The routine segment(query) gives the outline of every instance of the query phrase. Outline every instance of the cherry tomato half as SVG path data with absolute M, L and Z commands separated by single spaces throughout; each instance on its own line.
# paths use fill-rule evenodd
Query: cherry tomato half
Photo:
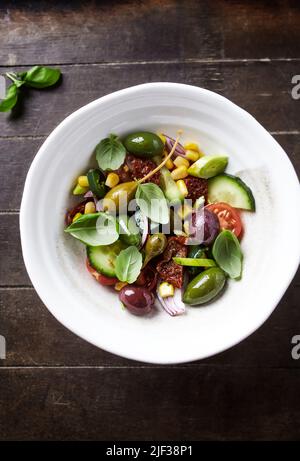
M 102 285 L 108 286 L 112 286 L 116 284 L 119 280 L 117 278 L 113 277 L 108 277 L 102 274 L 97 271 L 92 267 L 87 258 L 86 262 L 86 266 L 88 270 L 91 274 L 97 281 L 99 283 Z
M 237 236 L 235 237 L 241 238 L 243 233 L 243 227 L 241 219 L 239 214 L 237 210 L 227 204 L 222 202 L 217 202 L 219 203 L 214 203 L 206 206 L 206 208 L 217 215 L 218 217 L 221 229 L 226 229 L 231 231 Z

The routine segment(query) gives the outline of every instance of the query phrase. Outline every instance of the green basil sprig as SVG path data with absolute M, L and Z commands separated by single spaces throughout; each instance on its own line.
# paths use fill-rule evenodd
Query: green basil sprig
M 18 97 L 18 88 L 16 84 L 11 84 L 7 89 L 5 97 L 0 103 L 0 112 L 5 112 L 11 110 L 15 105 L 17 101 Z
M 120 252 L 116 259 L 115 268 L 116 274 L 118 279 L 123 282 L 131 283 L 135 282 L 139 275 L 142 267 L 143 261 L 142 255 L 135 246 L 131 246 L 126 249 Z
M 64 230 L 83 243 L 90 246 L 95 246 L 108 245 L 114 243 L 119 237 L 116 220 L 114 217 L 103 212 L 88 214 L 82 216 Z
M 98 163 L 100 169 L 105 171 L 108 170 L 115 170 L 119 168 L 123 163 L 125 159 L 126 150 L 123 144 L 119 141 L 117 136 L 111 133 L 108 138 L 103 138 L 100 142 L 96 147 L 96 159 Z
M 239 241 L 235 235 L 231 231 L 227 230 L 223 230 L 218 236 L 215 241 L 213 246 L 212 253 L 215 260 L 218 266 L 228 274 L 230 278 L 237 279 L 241 278 L 242 268 L 242 264 L 243 256 L 240 245 Z
M 169 210 L 166 198 L 160 187 L 153 183 L 148 183 L 144 184 L 139 184 L 137 190 L 135 198 L 137 203 L 139 207 L 146 216 L 156 223 L 165 224 L 169 223 Z
M 19 73 L 11 72 L 6 73 L 7 78 L 8 78 L 14 83 L 7 88 L 5 97 L 0 103 L 0 112 L 5 112 L 12 109 L 18 101 L 19 88 L 25 85 L 25 86 L 40 89 L 46 88 L 54 85 L 60 79 L 61 73 L 59 69 L 50 68 L 41 66 L 35 66 L 28 70 L 29 71 Z
M 57 83 L 60 77 L 61 73 L 59 69 L 40 66 L 34 66 L 26 72 L 19 74 L 23 82 L 24 80 L 25 85 L 31 87 L 40 89 L 52 86 Z

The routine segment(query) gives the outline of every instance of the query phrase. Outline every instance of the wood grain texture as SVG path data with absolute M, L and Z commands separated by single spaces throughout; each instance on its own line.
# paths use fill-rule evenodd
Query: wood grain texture
M 60 87 L 45 89 L 41 91 L 25 89 L 19 106 L 9 114 L 1 114 L 0 121 L 0 132 L 2 136 L 10 136 L 47 135 L 70 113 L 93 100 L 111 92 L 141 83 L 160 81 L 169 81 L 185 83 L 209 89 L 220 93 L 247 110 L 270 131 L 293 131 L 299 129 L 300 116 L 299 109 L 299 101 L 292 99 L 291 94 L 292 86 L 291 82 L 292 76 L 300 72 L 298 62 L 258 62 L 241 64 L 236 62 L 226 63 L 221 63 L 158 64 L 118 65 L 114 66 L 92 65 L 62 67 L 63 79 Z
M 299 400 L 300 370 L 268 369 L 235 369 L 224 367 L 200 366 L 196 369 L 184 369 L 180 367 L 120 369 L 0 369 L 0 431 L 2 440 L 51 440 L 55 439 L 62 440 L 163 440 L 243 440 L 247 439 L 264 440 L 272 438 L 279 440 L 291 440 L 300 438 L 300 405 Z
M 0 361 L 0 366 L 34 366 L 139 366 L 138 363 L 117 357 L 88 344 L 70 332 L 56 321 L 41 302 L 33 289 L 0 289 L 0 331 L 7 339 L 7 359 Z M 298 306 L 298 301 L 300 294 L 300 270 L 275 311 L 265 324 L 254 334 L 237 346 L 223 353 L 198 363 L 218 366 L 245 367 L 273 368 L 277 367 L 294 368 L 300 368 L 300 361 L 293 360 L 291 356 L 291 338 L 299 333 L 297 327 L 300 323 L 300 312 Z M 197 366 L 197 361 L 189 366 Z
M 300 53 L 299 26 L 300 10 L 298 1 L 280 0 L 275 2 L 269 1 L 234 0 L 226 1 L 165 0 L 129 1 L 114 0 L 82 2 L 78 0 L 61 1 L 51 2 L 2 1 L 0 8 L 0 64 L 13 66 L 22 64 L 63 63 L 86 63 L 103 62 L 199 59 L 292 58 L 299 58 Z

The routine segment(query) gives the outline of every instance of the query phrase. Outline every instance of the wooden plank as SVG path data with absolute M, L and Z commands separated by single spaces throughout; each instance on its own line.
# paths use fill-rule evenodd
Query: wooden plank
M 285 131 L 298 130 L 300 118 L 299 111 L 299 100 L 293 100 L 290 93 L 292 88 L 291 77 L 299 72 L 298 62 L 260 62 L 239 64 L 235 62 L 225 63 L 153 64 L 123 65 L 109 66 L 95 65 L 62 67 L 63 77 L 62 84 L 56 89 L 32 90 L 25 91 L 21 103 L 16 110 L 8 114 L 1 114 L 0 121 L 0 132 L 2 136 L 48 135 L 59 122 L 72 112 L 91 101 L 111 92 L 141 83 L 160 81 L 169 81 L 185 83 L 210 89 L 227 97 L 250 112 L 270 131 Z
M 0 8 L 0 64 L 5 65 L 56 63 L 84 63 L 118 61 L 138 61 L 227 58 L 239 59 L 300 57 L 300 47 L 299 34 L 300 14 L 299 3 L 286 0 L 277 1 L 275 6 L 268 1 L 255 2 L 238 0 L 231 1 L 219 0 L 212 2 L 196 2 L 192 0 L 181 2 L 174 0 L 139 2 L 135 0 L 123 2 L 107 0 L 101 2 L 61 1 L 51 2 L 2 1 Z
M 2 214 L 0 217 L 0 245 L 1 249 L 0 266 L 0 285 L 3 286 L 26 285 L 30 285 L 30 281 L 23 262 L 20 239 L 19 232 L 19 216 L 16 214 Z
M 193 369 L 184 369 L 180 367 L 119 369 L 0 369 L 0 431 L 2 440 L 162 440 L 289 440 L 297 440 L 300 436 L 300 404 L 299 399 L 300 371 L 279 369 L 237 369 L 209 366 Z
M 0 366 L 105 366 L 109 365 L 138 366 L 137 362 L 125 360 L 105 352 L 91 345 L 74 335 L 57 322 L 50 314 L 32 289 L 0 289 L 0 334 L 4 335 L 7 341 L 7 359 L 0 362 Z M 291 340 L 293 336 L 299 334 L 297 327 L 300 323 L 300 312 L 298 306 L 298 301 L 300 294 L 300 270 L 276 310 L 264 325 L 257 332 L 237 346 L 223 353 L 200 362 L 210 365 L 221 365 L 235 367 L 260 367 L 271 368 L 278 367 L 295 368 L 300 367 L 300 361 L 293 360 L 291 356 Z M 197 366 L 196 362 L 189 366 Z

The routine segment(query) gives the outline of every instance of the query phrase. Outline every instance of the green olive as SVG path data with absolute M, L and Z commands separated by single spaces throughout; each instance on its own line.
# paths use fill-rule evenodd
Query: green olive
M 190 258 L 198 258 L 202 259 L 207 257 L 205 250 L 202 246 L 198 245 L 192 245 L 194 246 L 190 246 L 188 254 L 189 259 Z M 192 266 L 188 268 L 189 274 L 193 277 L 194 277 L 198 274 L 203 271 L 203 268 L 199 267 Z
M 134 198 L 135 194 L 138 184 L 135 180 L 130 182 L 127 182 L 119 184 L 111 189 L 105 196 L 103 200 L 103 204 L 104 210 L 110 211 L 112 212 L 119 209 L 120 205 L 123 204 L 123 207 L 127 203 Z
M 123 143 L 128 152 L 141 157 L 152 157 L 158 155 L 162 155 L 164 148 L 164 144 L 160 138 L 156 134 L 149 132 L 137 132 L 128 135 L 123 141 Z
M 139 246 L 141 242 L 141 235 L 138 227 L 135 221 L 134 217 L 130 217 L 127 215 L 120 215 L 117 220 L 118 224 L 118 228 L 120 240 L 127 245 L 130 245 Z
M 190 282 L 187 286 L 183 295 L 183 300 L 186 304 L 193 305 L 198 305 L 203 304 L 210 301 L 219 294 L 225 285 L 226 277 L 223 271 L 220 268 L 215 267 L 208 269 L 199 274 L 193 279 Z
M 145 257 L 143 266 L 145 267 L 151 259 L 159 255 L 163 252 L 166 247 L 167 243 L 167 239 L 165 235 L 161 233 L 155 233 L 157 234 L 150 235 L 147 240 L 145 247 Z

